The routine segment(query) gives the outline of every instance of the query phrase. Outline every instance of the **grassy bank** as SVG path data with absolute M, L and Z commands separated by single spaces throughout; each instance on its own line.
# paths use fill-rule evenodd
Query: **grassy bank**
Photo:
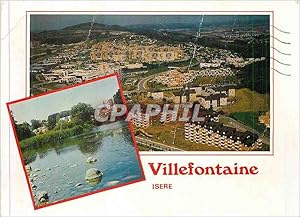
M 22 150 L 29 148 L 36 148 L 43 145 L 50 143 L 55 143 L 62 139 L 68 138 L 74 136 L 84 133 L 87 128 L 91 128 L 88 126 L 83 126 L 79 125 L 69 129 L 59 130 L 53 130 L 46 132 L 46 133 L 34 136 L 20 141 L 20 143 L 19 143 Z

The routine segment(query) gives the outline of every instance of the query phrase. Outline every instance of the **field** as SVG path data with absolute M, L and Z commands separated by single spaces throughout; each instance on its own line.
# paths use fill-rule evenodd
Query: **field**
M 222 108 L 221 110 L 225 112 L 225 113 L 246 112 L 250 112 L 269 111 L 270 109 L 270 98 L 269 94 L 261 94 L 251 90 L 247 88 L 243 88 L 241 89 L 237 89 L 236 92 L 236 96 L 234 97 L 235 103 Z
M 224 148 L 224 150 L 218 147 L 210 146 L 209 146 L 205 144 L 197 143 L 193 143 L 184 139 L 184 128 L 183 123 L 179 123 L 171 122 L 163 125 L 158 122 L 154 122 L 150 127 L 145 130 L 148 133 L 154 134 L 152 140 L 155 141 L 159 142 L 166 145 L 173 146 L 177 148 L 182 149 L 186 151 L 226 151 Z M 173 135 L 176 134 L 175 136 Z
M 235 76 L 225 76 L 227 77 L 222 76 L 218 76 L 210 77 L 207 76 L 203 77 L 197 77 L 194 81 L 193 83 L 196 85 L 215 84 L 223 84 L 225 81 L 229 83 L 234 83 L 238 82 L 238 78 Z
M 259 123 L 258 119 L 260 115 L 260 113 L 258 112 L 235 112 L 237 113 L 232 113 L 231 116 L 235 119 L 245 124 L 255 130 L 259 132 L 260 133 L 264 132 L 265 128 L 265 125 Z

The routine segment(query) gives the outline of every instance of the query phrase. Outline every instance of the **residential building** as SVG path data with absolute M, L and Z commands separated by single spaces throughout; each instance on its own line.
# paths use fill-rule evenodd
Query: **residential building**
M 158 100 L 162 100 L 164 97 L 164 92 L 160 91 L 156 91 L 158 92 L 151 92 L 150 94 L 150 91 L 148 95 L 153 97 L 153 99 Z
M 144 113 L 140 112 L 141 113 L 136 113 L 130 114 L 132 124 L 136 127 L 139 128 L 148 128 L 150 125 L 150 118 L 149 114 Z
M 199 98 L 200 105 L 207 109 L 211 108 L 215 108 L 228 105 L 227 104 L 227 95 L 223 93 L 219 94 L 215 94 L 207 96 L 203 96 Z
M 249 150 L 255 148 L 261 148 L 263 142 L 259 139 L 258 135 L 248 131 L 246 132 L 239 132 L 234 128 L 228 127 L 213 121 L 208 122 L 186 123 L 185 126 L 185 140 L 195 143 L 207 144 L 209 146 L 213 146 L 218 147 L 222 149 L 232 150 L 237 151 L 247 149 Z

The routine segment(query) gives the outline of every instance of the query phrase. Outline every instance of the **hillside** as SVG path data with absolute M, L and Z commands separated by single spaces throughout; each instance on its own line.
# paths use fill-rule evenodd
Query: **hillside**
M 38 32 L 31 32 L 30 35 L 30 40 L 33 41 L 40 41 L 43 45 L 43 43 L 56 44 L 58 45 L 63 44 L 76 43 L 85 40 L 88 34 L 91 24 L 91 22 L 86 22 L 88 23 L 83 23 L 71 26 L 66 27 L 62 29 Z M 90 39 L 97 39 L 107 37 L 107 36 L 102 34 L 103 32 L 110 31 L 127 31 L 127 29 L 123 27 L 116 25 L 107 25 L 98 23 L 94 23 L 93 30 L 90 36 Z
M 103 30 L 120 31 L 127 31 L 127 28 L 119 26 L 120 25 L 109 25 L 97 23 L 94 23 L 93 28 L 93 30 Z M 91 22 L 86 22 L 88 23 L 83 23 L 71 26 L 66 27 L 63 29 L 61 30 L 89 30 L 91 26 Z

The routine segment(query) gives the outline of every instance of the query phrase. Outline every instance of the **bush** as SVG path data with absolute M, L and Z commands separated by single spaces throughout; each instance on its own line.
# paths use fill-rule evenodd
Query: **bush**
M 54 143 L 59 141 L 59 140 L 67 138 L 81 134 L 84 132 L 84 127 L 80 125 L 69 129 L 59 130 L 55 130 L 47 132 L 43 134 L 28 138 L 21 141 L 20 144 L 21 149 L 23 150 L 27 148 L 38 147 L 47 143 Z

